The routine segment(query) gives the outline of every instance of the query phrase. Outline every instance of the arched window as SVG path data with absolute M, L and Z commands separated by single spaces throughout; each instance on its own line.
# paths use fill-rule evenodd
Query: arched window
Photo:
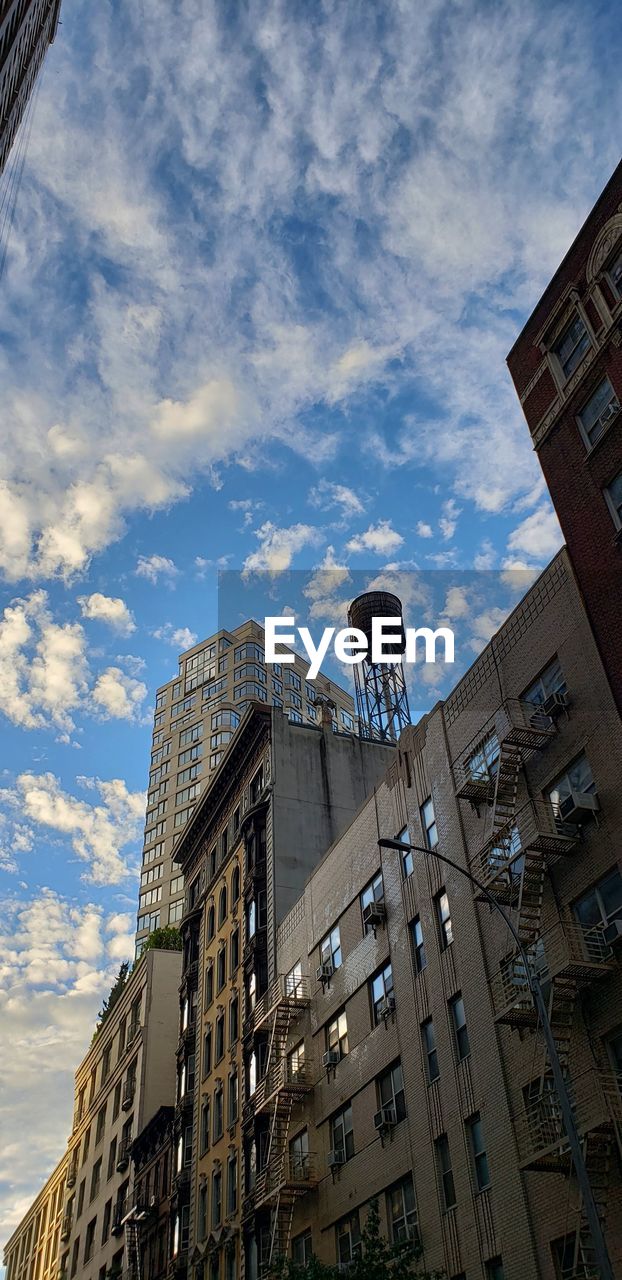
M 219 905 L 218 920 L 219 926 L 223 924 L 227 914 L 227 891 L 226 886 L 223 886 L 219 899 Z
M 236 864 L 233 871 L 231 886 L 231 892 L 232 904 L 236 903 L 240 896 L 240 867 Z
M 215 930 L 215 910 L 213 905 L 211 905 L 208 912 L 207 927 L 207 940 L 209 941 L 214 938 Z

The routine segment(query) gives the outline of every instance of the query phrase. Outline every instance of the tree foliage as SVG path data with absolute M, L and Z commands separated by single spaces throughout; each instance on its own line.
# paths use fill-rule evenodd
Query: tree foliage
M 96 1036 L 103 1026 L 119 999 L 125 987 L 128 977 L 130 969 L 129 962 L 126 961 L 121 964 L 117 977 L 110 991 L 108 998 L 104 1000 L 102 1007 L 98 1015 L 98 1019 L 95 1031 Z
M 143 946 L 141 951 L 141 955 L 151 949 L 157 949 L 178 951 L 182 951 L 182 942 L 181 935 L 178 929 L 173 926 L 168 926 L 159 928 L 150 933 Z
M 430 1272 L 420 1267 L 422 1249 L 417 1239 L 411 1239 L 392 1243 L 382 1236 L 380 1229 L 380 1218 L 377 1201 L 373 1200 L 369 1205 L 367 1219 L 361 1234 L 361 1253 L 347 1268 L 348 1280 L 385 1280 L 390 1277 L 394 1280 L 443 1280 L 444 1272 Z M 338 1264 L 325 1264 L 313 1257 L 307 1264 L 296 1263 L 288 1259 L 280 1259 L 272 1272 L 276 1280 L 342 1280 L 343 1274 Z

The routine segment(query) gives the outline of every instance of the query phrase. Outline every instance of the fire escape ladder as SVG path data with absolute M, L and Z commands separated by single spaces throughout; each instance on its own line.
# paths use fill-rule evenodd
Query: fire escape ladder
M 133 1280 L 141 1280 L 141 1261 L 140 1238 L 140 1227 L 135 1219 L 131 1216 L 126 1223 L 126 1247 L 128 1262 L 128 1269 Z
M 588 1133 L 583 1141 L 584 1156 L 589 1177 L 601 1222 L 605 1226 L 606 1213 L 612 1163 L 613 1139 L 609 1130 L 597 1129 Z M 600 1280 L 600 1274 L 582 1201 L 580 1198 L 577 1214 L 572 1263 L 570 1268 L 564 1271 L 563 1276 L 564 1280 Z
M 520 748 L 511 742 L 502 742 L 500 746 L 498 765 L 495 781 L 492 809 L 492 824 L 493 836 L 505 830 L 515 817 L 517 805 L 518 782 L 522 764 L 522 754 Z

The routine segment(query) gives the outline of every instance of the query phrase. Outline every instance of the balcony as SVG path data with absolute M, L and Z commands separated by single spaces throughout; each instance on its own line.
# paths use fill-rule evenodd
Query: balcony
M 135 1081 L 132 1077 L 125 1084 L 122 1095 L 121 1109 L 126 1112 L 131 1109 L 133 1102 L 135 1091 Z
M 255 1189 L 255 1208 L 268 1203 L 278 1195 L 282 1204 L 284 1198 L 291 1200 L 306 1194 L 317 1186 L 319 1179 L 316 1159 L 314 1153 L 307 1152 L 296 1154 L 289 1152 L 284 1156 L 277 1156 L 268 1163 L 266 1167 L 257 1174 Z
M 123 1172 L 128 1168 L 130 1161 L 132 1139 L 128 1138 L 123 1140 L 118 1151 L 116 1163 L 116 1172 Z
M 310 1000 L 309 980 L 307 976 L 288 977 L 281 975 L 274 980 L 263 995 L 258 999 L 254 1009 L 254 1015 L 253 1024 L 256 1031 L 274 1014 L 281 1010 L 291 1013 L 308 1007 Z
M 571 979 L 584 986 L 606 977 L 617 970 L 617 962 L 612 948 L 606 939 L 604 925 L 586 927 L 573 919 L 563 919 L 544 932 L 531 952 L 532 967 L 541 983 L 557 978 Z M 537 1021 L 523 960 L 518 953 L 513 953 L 503 963 L 491 980 L 491 990 L 496 1021 L 516 1027 L 534 1027 Z M 553 1001 L 552 1020 L 554 1025 L 556 1009 Z
M 77 1178 L 78 1166 L 78 1161 L 77 1157 L 72 1159 L 68 1167 L 67 1176 L 67 1187 L 72 1188 L 75 1186 Z
M 472 859 L 470 869 L 474 875 L 502 901 L 511 904 L 517 895 L 521 868 L 518 862 L 521 852 L 529 850 L 542 853 L 545 857 L 552 858 L 567 856 L 575 849 L 580 837 L 577 827 L 563 821 L 555 815 L 552 807 L 544 801 L 529 801 L 518 809 L 514 817 L 497 830 Z M 517 868 L 516 875 L 511 871 L 514 864 Z
M 124 1226 L 124 1221 L 127 1211 L 127 1201 L 124 1199 L 117 1202 L 114 1207 L 111 1228 L 111 1235 L 118 1236 L 123 1232 Z
M 311 1078 L 310 1064 L 303 1062 L 294 1070 L 291 1062 L 280 1059 L 259 1082 L 251 1099 L 254 1113 L 272 1109 L 275 1099 L 278 1106 L 288 1110 L 291 1104 L 301 1100 L 314 1087 Z
M 496 766 L 485 767 L 485 746 L 494 735 L 500 747 L 506 746 L 518 748 L 524 760 L 536 751 L 545 747 L 556 732 L 554 719 L 537 706 L 517 699 L 507 699 L 454 761 L 453 770 L 457 797 L 469 800 L 475 804 L 491 802 L 494 794 L 496 774 Z
M 547 1172 L 570 1173 L 572 1164 L 562 1122 L 560 1108 L 549 1078 L 545 1078 L 542 1090 L 536 1095 L 523 1099 L 523 1109 L 517 1120 L 516 1128 L 522 1167 Z M 598 1161 L 602 1154 L 601 1145 L 612 1137 L 622 1138 L 622 1077 L 616 1072 L 590 1069 L 568 1083 L 576 1121 L 580 1136 L 592 1141 L 594 1158 Z M 586 1150 L 586 1159 L 589 1166 L 590 1152 L 589 1146 Z

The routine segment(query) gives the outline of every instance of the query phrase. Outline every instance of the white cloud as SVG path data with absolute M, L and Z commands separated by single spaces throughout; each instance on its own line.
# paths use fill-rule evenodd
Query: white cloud
M 145 683 L 126 673 L 120 667 L 110 666 L 99 674 L 92 690 L 91 699 L 94 706 L 104 719 L 113 718 L 132 720 L 141 720 L 144 700 L 147 694 L 147 687 Z
M 428 539 L 433 537 L 433 531 L 431 525 L 423 521 L 418 521 L 416 528 L 417 536 Z
M 108 597 L 99 592 L 95 592 L 88 596 L 77 597 L 83 617 L 104 622 L 121 634 L 128 635 L 135 631 L 136 625 L 129 609 L 123 600 L 117 597 Z
M 193 647 L 197 643 L 198 635 L 186 627 L 174 628 L 172 623 L 166 623 L 157 629 L 152 633 L 155 638 L 163 641 L 180 651 L 184 651 Z
M 351 488 L 345 485 L 333 482 L 323 478 L 311 489 L 308 499 L 311 505 L 321 510 L 329 510 L 334 507 L 338 507 L 344 520 L 363 513 L 365 508 L 362 500 Z
M 451 540 L 454 535 L 458 519 L 461 512 L 454 499 L 449 499 L 443 503 L 443 513 L 439 520 L 439 526 L 443 539 L 447 541 Z
M 260 546 L 244 560 L 243 570 L 245 574 L 256 571 L 266 571 L 274 573 L 288 569 L 295 555 L 306 546 L 315 546 L 322 541 L 322 534 L 316 527 L 301 523 L 285 528 L 279 528 L 268 520 L 255 532 Z
M 7 1239 L 64 1151 L 71 1124 L 74 1071 L 88 1047 L 102 1001 L 109 991 L 120 961 L 132 956 L 128 917 L 118 916 L 104 921 L 101 908 L 93 904 L 79 904 L 47 888 L 25 901 L 4 899 L 0 913 L 0 1042 L 12 1048 L 3 1057 L 2 1147 L 0 1151 L 0 1217 L 3 1239 Z M 37 1142 L 24 1141 L 24 1133 L 36 1132 Z
M 37 847 L 51 831 L 58 838 L 69 840 L 71 849 L 87 867 L 83 878 L 97 884 L 107 885 L 119 883 L 133 872 L 137 858 L 127 846 L 140 844 L 145 804 L 144 792 L 128 792 L 125 782 L 119 779 L 78 778 L 78 783 L 95 798 L 95 803 L 79 798 L 63 790 L 59 780 L 52 772 L 40 773 L 21 773 L 12 786 L 0 791 L 0 802 L 5 812 L 7 837 L 3 842 L 16 852 L 19 844 L 13 840 L 13 832 L 23 832 L 24 820 L 29 824 L 26 837 L 35 858 Z
M 375 525 L 370 525 L 366 531 L 351 538 L 346 545 L 346 549 L 352 553 L 359 553 L 367 551 L 377 555 L 386 555 L 400 547 L 404 541 L 403 536 L 393 529 L 389 521 L 381 520 Z
M 564 542 L 556 514 L 549 504 L 540 507 L 517 526 L 508 539 L 508 550 L 511 554 L 522 553 L 542 563 L 548 562 Z
M 170 581 L 178 576 L 179 570 L 172 559 L 156 554 L 149 556 L 140 555 L 135 569 L 136 576 L 144 578 L 155 585 L 161 578 Z
M 0 625 L 0 710 L 15 724 L 27 729 L 53 726 L 66 738 L 74 726 L 72 715 L 86 697 L 89 677 L 84 633 L 81 625 L 73 623 L 57 624 L 49 612 L 46 592 L 39 590 L 26 599 L 17 599 L 5 608 Z

